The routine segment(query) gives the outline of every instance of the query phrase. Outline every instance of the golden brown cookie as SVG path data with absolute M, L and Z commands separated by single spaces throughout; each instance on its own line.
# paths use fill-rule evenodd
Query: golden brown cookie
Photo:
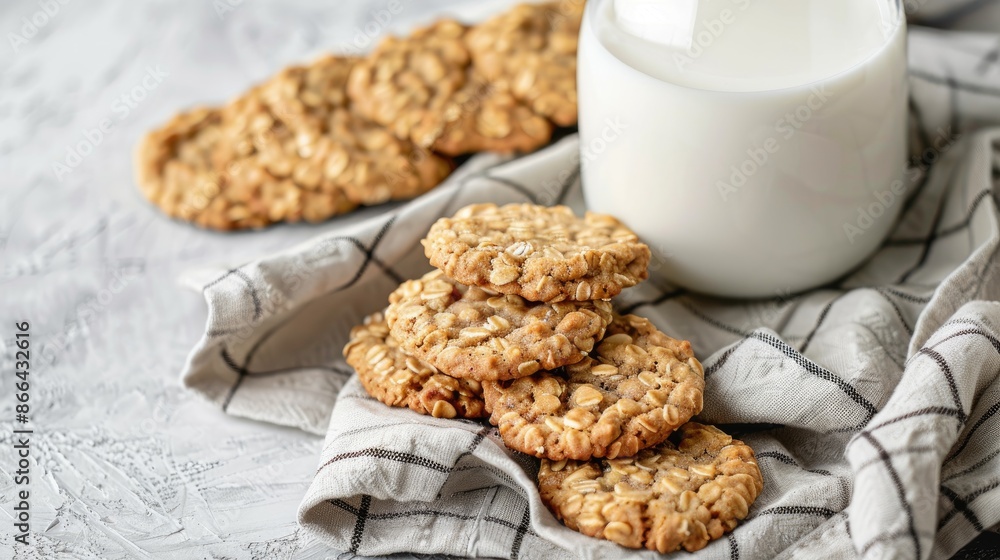
M 514 97 L 528 105 L 535 112 L 548 118 L 560 126 L 568 126 L 577 123 L 577 98 L 576 79 L 578 38 L 585 0 L 563 0 L 558 2 L 519 5 L 472 28 L 466 38 L 476 71 L 491 81 L 511 91 Z
M 529 204 L 511 204 L 501 207 L 491 204 L 475 204 L 459 210 L 453 218 L 442 218 L 434 224 L 423 242 L 426 254 L 432 265 L 444 271 L 446 275 L 464 284 L 485 287 L 502 293 L 515 294 L 532 301 L 580 301 L 610 298 L 648 277 L 647 267 L 651 256 L 650 249 L 626 226 L 611 216 L 589 212 L 581 219 L 565 206 L 547 207 Z
M 589 357 L 560 371 L 541 371 L 529 377 L 510 381 L 484 381 L 483 388 L 491 423 L 499 427 L 500 434 L 506 446 L 524 453 L 553 460 L 628 457 L 645 448 L 658 444 L 702 409 L 704 384 L 703 368 L 693 354 L 689 342 L 676 340 L 660 332 L 646 319 L 631 315 L 615 315 L 604 338 Z
M 390 406 L 407 407 L 419 413 L 440 418 L 477 418 L 485 416 L 481 385 L 475 380 L 453 378 L 440 372 L 430 364 L 405 354 L 392 337 L 381 313 L 376 313 L 366 318 L 363 324 L 352 329 L 350 341 L 342 351 L 349 365 L 355 368 L 361 382 L 367 392 L 380 401 Z
M 603 335 L 612 315 L 611 305 L 608 301 L 547 303 L 529 302 L 515 295 L 503 295 L 476 287 L 467 287 L 447 278 L 439 271 L 434 271 L 417 280 L 407 281 L 391 294 L 386 314 L 392 334 L 407 353 L 425 360 L 451 376 L 467 379 L 511 379 L 532 374 L 541 369 L 552 369 L 583 360 Z
M 168 215 L 212 229 L 227 230 L 239 227 L 261 227 L 270 222 L 259 216 L 250 216 L 242 206 L 236 206 L 222 193 L 228 185 L 228 176 L 216 169 L 212 155 L 222 138 L 221 123 L 221 111 L 215 108 L 200 107 L 173 117 L 162 127 L 147 134 L 138 145 L 135 154 L 135 171 L 136 181 L 146 198 Z
M 474 74 L 469 53 L 464 41 L 467 28 L 453 20 L 444 20 L 416 31 L 408 37 L 386 37 L 370 56 L 357 64 L 350 76 L 348 92 L 357 110 L 368 118 L 389 128 L 398 138 L 409 139 L 420 147 L 451 155 L 480 151 L 512 152 L 533 150 L 547 143 L 551 135 L 551 124 L 516 99 L 505 87 L 488 81 Z
M 589 536 L 606 539 L 630 548 L 646 548 L 664 554 L 682 549 L 696 551 L 735 528 L 748 514 L 748 510 L 763 489 L 763 480 L 752 450 L 741 441 L 733 439 L 717 428 L 692 422 L 683 426 L 667 441 L 656 447 L 640 451 L 636 457 L 584 462 L 543 460 L 538 476 L 541 497 L 552 512 L 570 528 Z
M 168 214 L 207 227 L 224 230 L 262 227 L 279 221 L 320 221 L 364 205 L 414 197 L 436 186 L 451 170 L 450 162 L 398 139 L 349 108 L 345 82 L 356 59 L 326 56 L 307 66 L 289 68 L 220 109 L 200 109 L 178 116 L 146 137 L 137 150 L 137 181 L 148 198 Z

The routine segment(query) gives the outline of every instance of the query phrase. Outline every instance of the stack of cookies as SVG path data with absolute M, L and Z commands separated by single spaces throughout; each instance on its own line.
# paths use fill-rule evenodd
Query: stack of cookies
M 435 271 L 404 283 L 389 296 L 389 306 L 354 329 L 344 354 L 368 392 L 389 406 L 402 406 L 440 418 L 490 418 L 508 448 L 540 458 L 539 483 L 542 499 L 568 527 L 633 548 L 644 547 L 661 552 L 698 549 L 737 526 L 763 487 L 752 450 L 713 427 L 688 422 L 703 406 L 704 373 L 688 342 L 672 339 L 641 316 L 615 314 L 609 299 L 646 278 L 650 251 L 631 230 L 611 216 L 589 213 L 582 220 L 565 207 L 478 204 L 435 222 L 423 244 Z
M 549 142 L 554 126 L 571 126 L 577 122 L 576 63 L 577 39 L 585 0 L 565 0 L 518 6 L 474 27 L 444 19 L 404 37 L 387 37 L 367 57 L 325 56 L 308 65 L 290 67 L 221 107 L 201 107 L 178 115 L 145 137 L 136 151 L 136 181 L 147 198 L 167 214 L 212 229 L 226 230 L 262 227 L 276 222 L 321 221 L 362 206 L 412 198 L 438 185 L 454 168 L 452 157 L 479 151 L 513 152 L 534 150 Z

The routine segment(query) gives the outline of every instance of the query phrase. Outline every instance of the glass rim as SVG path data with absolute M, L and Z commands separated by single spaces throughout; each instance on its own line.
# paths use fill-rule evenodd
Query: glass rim
M 895 20 L 887 22 L 894 27 L 887 35 L 882 45 L 863 59 L 848 67 L 816 79 L 789 86 L 763 89 L 743 90 L 720 90 L 688 85 L 661 79 L 637 68 L 622 59 L 604 44 L 593 29 L 594 12 L 602 5 L 616 0 L 586 0 L 584 15 L 580 30 L 581 34 L 589 31 L 594 37 L 597 46 L 630 71 L 661 84 L 684 90 L 730 96 L 753 96 L 804 89 L 818 86 L 854 71 L 880 55 L 892 44 L 898 34 L 906 34 L 907 24 L 903 0 L 869 0 L 883 6 L 888 6 L 892 13 L 886 14 L 880 7 L 880 13 Z M 628 40 L 645 41 L 641 37 L 629 36 Z M 907 48 L 905 37 L 903 48 Z M 622 35 L 629 35 L 622 31 Z

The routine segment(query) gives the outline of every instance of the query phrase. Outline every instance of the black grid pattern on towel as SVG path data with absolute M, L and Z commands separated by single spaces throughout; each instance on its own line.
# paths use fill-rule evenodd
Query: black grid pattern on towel
M 381 272 L 397 283 L 401 283 L 404 279 L 380 258 L 376 254 L 376 249 L 397 220 L 397 215 L 393 214 L 387 219 L 371 241 L 367 243 L 355 237 L 338 237 L 328 240 L 329 243 L 345 242 L 351 245 L 364 255 L 350 281 L 330 291 L 333 293 L 345 290 L 359 281 L 371 265 L 375 264 Z M 240 364 L 235 361 L 225 346 L 220 349 L 220 356 L 226 365 L 238 376 L 221 403 L 222 409 L 226 411 L 246 377 L 267 375 L 271 372 L 256 373 L 249 371 L 249 365 L 255 354 L 262 345 L 280 330 L 283 325 L 278 325 L 256 340 Z M 470 174 L 457 184 L 454 189 L 454 194 L 459 194 L 472 180 L 485 180 L 512 190 L 525 198 L 527 202 L 537 202 L 532 189 L 511 179 L 491 174 L 491 168 L 487 168 L 476 173 Z M 204 292 L 234 276 L 246 285 L 246 294 L 252 302 L 254 311 L 253 318 L 254 324 L 261 319 L 261 300 L 258 293 L 259 289 L 245 272 L 237 268 L 228 271 L 218 278 L 205 285 Z M 554 204 L 561 204 L 573 187 L 579 184 L 579 169 L 575 169 L 559 186 L 554 197 Z M 348 373 L 342 368 L 332 368 L 328 366 L 311 366 L 303 364 L 286 369 L 290 373 L 296 370 L 320 368 L 327 369 L 339 374 Z M 209 331 L 217 337 L 227 331 Z
M 901 513 L 901 523 L 866 539 L 857 552 L 867 556 L 895 541 L 906 543 L 913 556 L 924 554 L 934 536 L 917 529 L 917 511 L 906 491 L 907 473 L 899 466 L 908 460 L 941 452 L 930 444 L 893 448 L 892 432 L 924 417 L 952 423 L 958 431 L 957 441 L 942 463 L 938 527 L 964 523 L 979 533 L 1000 521 L 983 503 L 1000 495 L 1000 478 L 994 477 L 976 485 L 963 484 L 973 476 L 998 467 L 1000 449 L 987 440 L 1000 429 L 1000 400 L 963 402 L 950 344 L 976 339 L 982 348 L 1000 352 L 1000 333 L 982 324 L 948 325 L 955 329 L 943 338 L 932 340 L 899 367 L 932 372 L 944 398 L 891 416 L 883 414 L 884 403 L 857 381 L 856 372 L 840 371 L 816 358 L 841 326 L 848 298 L 876 297 L 877 319 L 908 337 L 914 336 L 920 311 L 935 298 L 937 285 L 921 278 L 951 240 L 970 235 L 974 224 L 982 214 L 1000 217 L 997 187 L 1000 171 L 994 163 L 992 188 L 965 194 L 960 203 L 944 194 L 960 179 L 954 171 L 939 174 L 940 158 L 920 161 L 924 176 L 904 204 L 898 235 L 894 233 L 880 251 L 897 251 L 906 263 L 891 283 L 875 288 L 858 286 L 857 272 L 812 293 L 799 296 L 788 304 L 794 310 L 811 301 L 811 315 L 793 326 L 777 323 L 774 329 L 731 322 L 715 311 L 719 303 L 679 289 L 650 290 L 641 300 L 621 305 L 620 311 L 680 316 L 725 343 L 704 368 L 709 383 L 746 363 L 763 346 L 775 361 L 771 368 L 805 372 L 808 387 L 840 398 L 844 409 L 854 411 L 861 422 L 819 434 L 853 436 L 849 449 L 867 449 L 868 458 L 857 468 L 858 474 L 883 477 Z M 483 466 L 466 465 L 464 459 L 477 453 L 489 430 L 484 427 L 474 434 L 468 448 L 454 464 L 445 464 L 433 457 L 376 446 L 337 452 L 319 467 L 320 473 L 341 461 L 372 461 L 398 464 L 443 478 Z M 944 71 L 914 70 L 912 82 L 945 91 L 951 105 L 952 134 L 963 134 L 961 114 L 969 98 L 1000 99 L 1000 86 L 984 77 L 981 82 Z M 379 504 L 367 494 L 360 494 L 354 505 L 343 499 L 330 499 L 329 504 L 355 516 L 349 552 L 364 551 L 367 531 L 382 520 L 427 516 L 468 520 L 469 516 L 422 505 L 400 510 L 372 511 Z M 758 503 L 751 511 L 747 525 L 767 523 L 766 518 L 792 516 L 815 523 L 843 523 L 845 531 L 855 536 L 870 528 L 851 526 L 843 504 L 827 503 Z M 810 464 L 790 452 L 775 448 L 758 448 L 758 457 L 765 474 L 781 468 L 834 485 L 853 473 L 825 464 Z M 377 255 L 380 242 L 394 225 L 395 213 L 370 239 L 338 238 L 363 255 L 351 280 L 335 290 L 347 289 L 372 269 L 396 283 L 403 276 Z M 249 367 L 256 351 L 282 324 L 261 336 L 244 356 L 234 357 L 223 345 L 220 358 L 237 376 L 223 402 L 224 410 L 238 394 L 245 378 L 295 372 L 299 367 L 257 373 Z M 510 559 L 522 555 L 526 536 L 535 536 L 526 500 L 514 519 L 486 516 L 484 521 L 510 529 Z M 468 176 L 453 188 L 457 194 L 472 180 L 486 181 L 528 201 L 541 201 L 536 188 L 521 183 L 492 168 Z M 227 282 L 240 282 L 255 323 L 264 313 L 256 280 L 243 267 L 231 270 L 204 287 L 207 292 Z M 753 538 L 738 530 L 722 542 L 733 559 L 753 548 Z M 577 169 L 550 199 L 561 203 L 579 187 Z M 932 143 L 922 122 L 925 111 L 918 99 L 911 99 L 911 113 L 919 118 L 918 135 L 926 146 Z M 757 433 L 786 434 L 791 427 L 761 423 L 759 431 L 750 426 L 741 437 L 754 438 Z M 1000 43 L 981 54 L 980 68 L 996 67 L 1000 54 Z M 863 325 L 887 354 L 884 340 L 875 335 L 879 324 Z M 339 376 L 351 373 L 341 365 L 317 366 Z M 994 144 L 993 162 L 1000 162 L 1000 142 Z M 982 384 L 1000 388 L 996 375 Z M 978 1 L 971 0 L 965 8 L 974 8 Z M 365 398 L 357 394 L 341 398 Z

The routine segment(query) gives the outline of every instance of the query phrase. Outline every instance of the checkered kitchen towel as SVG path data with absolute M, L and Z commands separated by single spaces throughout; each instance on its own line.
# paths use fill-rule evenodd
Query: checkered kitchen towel
M 867 265 L 836 284 L 799 295 L 779 294 L 773 301 L 715 301 L 650 280 L 617 299 L 617 308 L 647 316 L 669 334 L 690 340 L 704 364 L 707 382 L 703 422 L 719 425 L 755 448 L 767 484 L 745 524 L 692 558 L 946 558 L 980 533 L 1000 523 L 1000 302 L 1000 229 L 998 201 L 1000 126 L 1000 71 L 997 36 L 914 30 L 911 35 L 913 163 L 922 170 L 903 199 L 903 218 L 885 246 Z M 400 551 L 503 558 L 622 558 L 625 549 L 564 529 L 541 504 L 534 482 L 536 460 L 504 450 L 495 430 L 481 422 L 436 419 L 382 405 L 366 395 L 339 354 L 351 327 L 386 304 L 386 295 L 401 281 L 429 270 L 419 240 L 435 220 L 475 201 L 565 203 L 581 208 L 576 140 L 573 136 L 535 154 L 508 162 L 488 155 L 472 159 L 440 189 L 368 220 L 224 273 L 201 286 L 210 307 L 208 325 L 183 374 L 184 383 L 235 415 L 301 428 L 327 437 L 314 481 L 300 508 L 300 522 L 339 549 L 373 556 Z

